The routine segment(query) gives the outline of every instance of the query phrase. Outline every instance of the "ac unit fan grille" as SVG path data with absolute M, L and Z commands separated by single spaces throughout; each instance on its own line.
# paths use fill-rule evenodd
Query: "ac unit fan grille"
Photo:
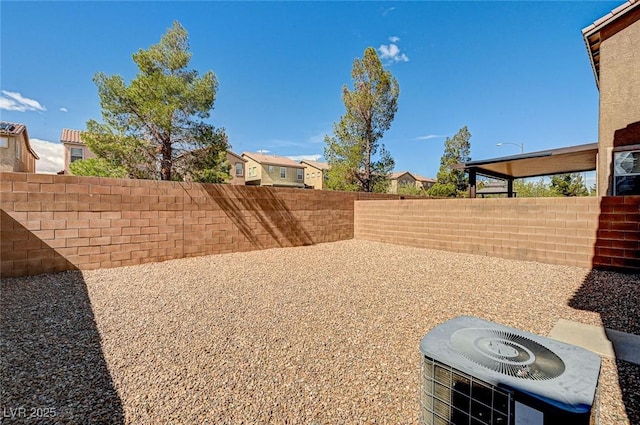
M 463 372 L 425 356 L 421 365 L 420 418 L 420 425 L 510 425 L 512 418 L 512 394 L 509 390 L 491 385 Z
M 565 365 L 561 358 L 544 346 L 526 337 L 513 333 L 497 329 L 479 328 L 466 328 L 455 331 L 450 338 L 451 344 L 461 355 L 478 364 L 491 370 L 513 377 L 531 380 L 546 380 L 558 377 L 565 371 Z

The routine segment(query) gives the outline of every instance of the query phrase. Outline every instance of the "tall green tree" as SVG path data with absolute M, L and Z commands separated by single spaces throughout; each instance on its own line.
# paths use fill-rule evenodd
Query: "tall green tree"
M 535 181 L 524 179 L 518 179 L 514 180 L 514 190 L 519 198 L 532 197 L 552 197 L 557 196 L 551 189 L 542 177 Z
M 573 196 L 589 196 L 589 191 L 586 186 L 580 173 L 569 173 L 556 175 L 551 177 L 550 187 L 551 191 L 560 196 L 572 197 Z
M 228 173 L 228 165 L 218 160 L 223 157 L 218 153 L 227 149 L 228 144 L 224 129 L 217 129 L 203 120 L 209 118 L 214 102 L 218 84 L 215 74 L 211 70 L 200 76 L 196 70 L 188 69 L 191 54 L 186 30 L 176 20 L 162 37 L 159 43 L 151 46 L 148 50 L 139 49 L 132 57 L 140 70 L 128 86 L 120 75 L 107 76 L 103 73 L 97 73 L 94 78 L 100 99 L 103 123 L 93 120 L 87 121 L 87 130 L 81 135 L 89 148 L 110 167 L 123 167 L 131 178 L 158 178 L 163 180 L 182 179 L 184 175 L 198 170 L 185 169 L 185 154 L 198 150 L 205 153 L 208 159 L 204 164 L 205 169 L 216 171 L 202 174 L 217 182 Z M 199 166 L 197 161 L 188 164 Z
M 397 111 L 397 102 L 399 94 L 399 84 L 390 71 L 384 69 L 377 53 L 373 47 L 368 47 L 365 51 L 362 59 L 358 58 L 354 60 L 351 76 L 353 81 L 353 91 L 343 85 L 342 99 L 347 111 L 333 127 L 333 136 L 325 136 L 324 156 L 330 166 L 327 183 L 328 189 L 373 192 L 386 192 L 389 185 L 388 176 L 396 165 L 391 155 L 380 142 L 385 132 L 389 129 Z
M 452 168 L 456 163 L 464 163 L 470 161 L 470 152 L 471 146 L 470 142 L 471 134 L 465 125 L 452 138 L 447 137 L 445 141 L 444 152 L 441 158 L 439 170 L 437 174 L 437 181 L 428 191 L 429 195 L 435 197 L 454 197 L 463 196 L 469 185 L 468 178 L 463 170 Z
M 94 158 L 89 158 L 85 160 L 79 160 L 72 162 L 68 167 L 73 175 L 118 178 L 123 178 L 128 176 L 127 169 L 103 158 L 96 157 Z

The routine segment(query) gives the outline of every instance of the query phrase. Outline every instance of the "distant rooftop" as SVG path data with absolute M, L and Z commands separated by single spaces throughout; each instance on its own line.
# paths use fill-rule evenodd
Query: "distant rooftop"
M 329 168 L 330 168 L 328 163 L 310 160 L 302 160 L 301 163 L 304 163 L 309 165 L 320 170 L 329 170 Z
M 267 165 L 285 166 L 295 168 L 304 168 L 301 164 L 295 161 L 288 158 L 274 155 L 269 155 L 251 152 L 243 152 L 241 156 L 245 156 L 259 163 Z
M 24 131 L 26 127 L 23 124 L 7 122 L 5 121 L 1 121 L 0 124 L 0 133 L 7 134 L 15 135 L 19 134 L 23 131 Z
M 71 143 L 84 144 L 84 143 L 81 139 L 81 131 L 79 130 L 67 129 L 63 129 L 61 134 L 60 141 L 64 143 L 65 142 Z
M 36 160 L 40 159 L 38 155 L 31 146 L 26 126 L 24 124 L 8 122 L 4 121 L 0 121 L 0 134 L 4 134 L 14 136 L 24 133 L 25 140 L 28 151 L 33 155 Z

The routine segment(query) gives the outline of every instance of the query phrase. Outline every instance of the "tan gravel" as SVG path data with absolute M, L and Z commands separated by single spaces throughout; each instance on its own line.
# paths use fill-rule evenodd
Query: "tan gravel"
M 200 257 L 129 267 L 2 280 L 1 291 L 0 375 L 2 423 L 252 424 L 259 423 L 342 424 L 415 424 L 418 420 L 419 340 L 435 325 L 458 315 L 472 315 L 546 336 L 559 318 L 640 334 L 640 276 L 590 271 L 585 269 L 404 247 L 356 240 L 328 244 Z M 640 367 L 623 362 L 603 361 L 600 386 L 601 424 L 640 424 Z M 19 407 L 37 416 L 25 420 Z

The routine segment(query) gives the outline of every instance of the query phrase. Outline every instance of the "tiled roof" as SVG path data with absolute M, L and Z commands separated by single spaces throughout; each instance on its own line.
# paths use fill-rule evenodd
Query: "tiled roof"
M 8 134 L 15 135 L 19 134 L 26 129 L 25 125 L 17 123 L 13 123 L 4 121 L 0 121 L 0 133 L 4 134 Z
M 329 170 L 329 164 L 327 163 L 317 161 L 309 160 L 302 160 L 301 163 L 307 164 L 317 169 L 322 170 Z
M 272 155 L 267 155 L 258 153 L 250 152 L 243 152 L 242 155 L 257 162 L 261 164 L 281 166 L 289 167 L 294 168 L 304 168 L 301 164 L 295 161 L 288 158 Z
M 395 172 L 391 173 L 389 178 L 392 180 L 395 180 L 402 176 L 402 175 L 407 174 L 413 175 L 407 171 L 397 171 L 399 172 Z
M 436 182 L 436 180 L 431 178 L 427 178 L 412 172 L 406 171 L 397 171 L 399 172 L 394 172 L 390 174 L 389 178 L 392 180 L 395 180 L 399 178 L 405 174 L 408 174 L 412 176 L 416 181 L 425 182 Z
M 81 139 L 81 131 L 79 130 L 67 129 L 63 129 L 61 134 L 60 141 L 64 143 L 65 142 L 81 144 L 85 144 L 84 143 Z
M 416 180 L 424 182 L 434 182 L 438 181 L 436 179 L 424 177 L 420 175 L 412 173 L 412 174 L 416 179 Z
M 24 133 L 24 137 L 28 151 L 32 154 L 35 159 L 40 159 L 36 152 L 35 152 L 31 146 L 26 126 L 22 124 L 16 123 L 12 123 L 4 121 L 0 121 L 0 133 L 15 136 Z
M 244 158 L 243 158 L 239 155 L 229 150 L 227 150 L 227 154 L 232 156 L 236 158 L 245 162 L 248 161 Z

